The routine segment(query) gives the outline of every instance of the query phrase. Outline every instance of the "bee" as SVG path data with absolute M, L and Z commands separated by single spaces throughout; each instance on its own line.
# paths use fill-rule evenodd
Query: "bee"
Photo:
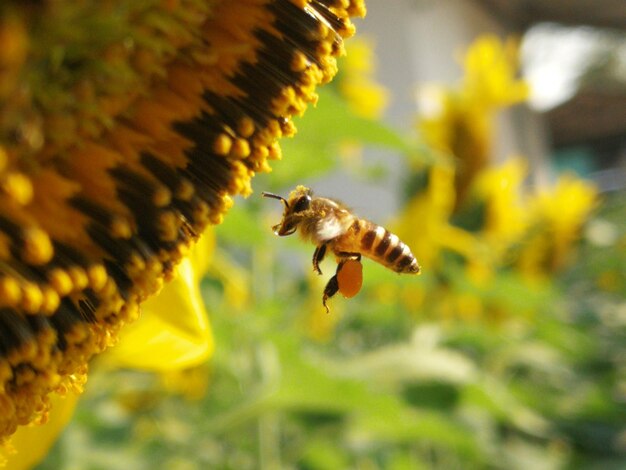
M 263 192 L 261 196 L 280 200 L 284 207 L 282 220 L 271 228 L 277 236 L 288 236 L 299 230 L 302 238 L 313 243 L 316 247 L 312 259 L 313 270 L 322 275 L 319 265 L 329 250 L 333 252 L 338 262 L 337 271 L 325 287 L 322 302 L 328 313 L 327 300 L 340 291 L 346 298 L 357 294 L 361 287 L 362 275 L 360 260 L 362 255 L 398 273 L 420 274 L 420 267 L 410 248 L 395 235 L 383 227 L 357 216 L 343 204 L 330 198 L 314 197 L 310 188 L 300 185 L 292 191 L 287 199 L 275 194 Z

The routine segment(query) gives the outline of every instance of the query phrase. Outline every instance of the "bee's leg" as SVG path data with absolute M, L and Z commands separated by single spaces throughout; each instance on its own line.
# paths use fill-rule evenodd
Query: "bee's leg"
M 323 297 L 323 305 L 328 313 L 330 313 L 330 310 L 326 303 L 328 299 L 335 295 L 339 291 L 339 286 L 338 281 L 336 273 L 335 275 L 331 277 L 326 286 L 324 290 Z
M 314 270 L 315 271 L 320 275 L 322 274 L 322 273 L 319 267 L 319 263 L 321 263 L 326 253 L 326 250 L 327 244 L 323 244 L 316 247 L 316 248 L 313 255 L 312 262 Z

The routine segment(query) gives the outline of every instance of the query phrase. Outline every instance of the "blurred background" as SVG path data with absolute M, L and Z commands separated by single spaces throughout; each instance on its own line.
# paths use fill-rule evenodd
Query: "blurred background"
M 94 364 L 87 388 L 68 427 L 39 469 L 191 469 L 202 468 L 267 469 L 574 468 L 626 468 L 626 11 L 622 0 L 534 0 L 368 0 L 368 17 L 357 25 L 358 35 L 350 41 L 336 81 L 321 90 L 319 104 L 297 122 L 298 136 L 282 143 L 284 159 L 273 163 L 273 172 L 254 179 L 255 193 L 247 200 L 238 200 L 223 223 L 206 236 L 208 269 L 201 287 L 214 335 L 215 351 L 208 363 L 192 369 L 156 373 Z M 336 266 L 331 258 L 322 263 L 323 277 L 311 272 L 312 248 L 295 237 L 275 238 L 270 227 L 281 219 L 279 202 L 259 197 L 262 190 L 285 195 L 297 184 L 311 186 L 317 194 L 342 200 L 361 216 L 385 225 L 409 244 L 423 268 L 422 276 L 399 276 L 365 259 L 363 289 L 354 299 L 332 298 L 330 315 L 321 306 L 322 289 Z

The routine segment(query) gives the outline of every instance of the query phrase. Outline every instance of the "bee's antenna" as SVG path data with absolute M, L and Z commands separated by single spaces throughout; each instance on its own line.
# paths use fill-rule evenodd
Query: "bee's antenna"
M 266 192 L 262 192 L 262 196 L 264 197 L 276 199 L 280 200 L 285 206 L 288 210 L 289 209 L 289 205 L 287 200 L 283 197 L 272 193 Z

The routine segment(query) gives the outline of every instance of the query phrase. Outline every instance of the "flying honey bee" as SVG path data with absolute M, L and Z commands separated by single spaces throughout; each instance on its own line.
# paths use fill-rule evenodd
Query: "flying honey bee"
M 362 255 L 398 273 L 420 274 L 420 266 L 408 246 L 396 236 L 383 227 L 357 216 L 341 203 L 330 198 L 314 197 L 310 188 L 299 185 L 292 191 L 287 199 L 281 196 L 266 192 L 262 193 L 263 197 L 278 199 L 284 204 L 283 216 L 280 223 L 271 228 L 277 236 L 291 235 L 299 228 L 302 239 L 312 242 L 316 247 L 312 260 L 313 268 L 318 274 L 322 274 L 319 265 L 329 249 L 335 254 L 338 264 L 337 271 L 325 287 L 322 302 L 328 313 L 327 300 L 340 291 L 345 297 L 351 297 L 360 291 L 362 276 L 360 260 Z

